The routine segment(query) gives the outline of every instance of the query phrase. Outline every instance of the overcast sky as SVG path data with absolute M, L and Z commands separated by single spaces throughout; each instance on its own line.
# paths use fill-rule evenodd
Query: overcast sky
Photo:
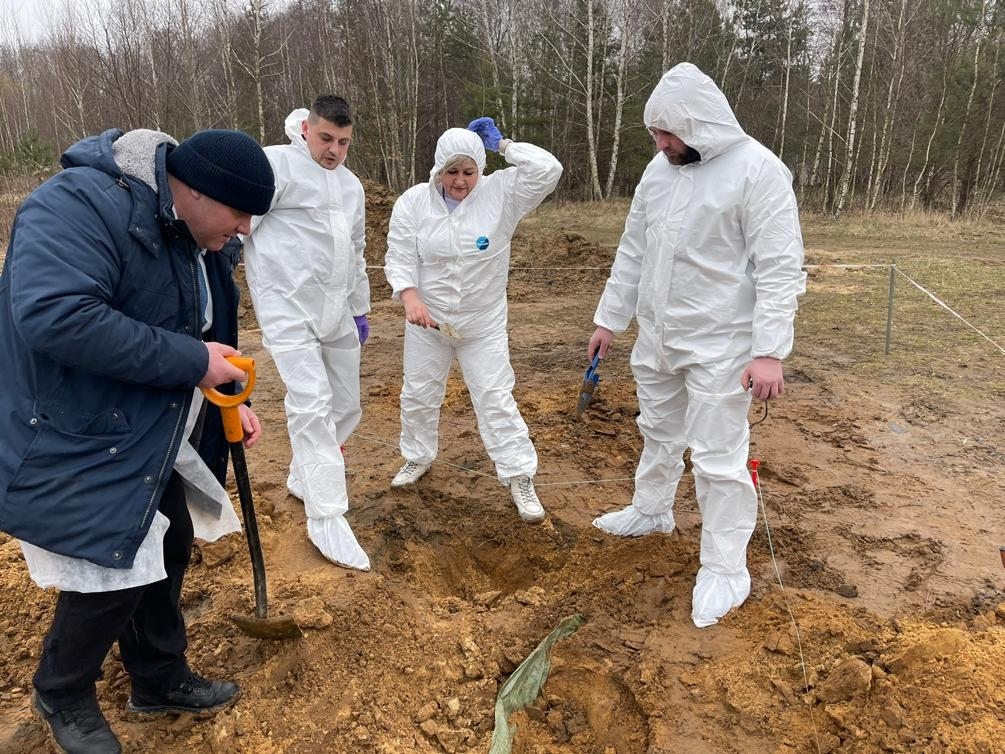
M 36 39 L 41 36 L 44 29 L 45 22 L 42 10 L 47 4 L 55 4 L 48 0 L 0 0 L 0 25 L 4 30 L 2 37 L 6 38 L 12 31 L 10 22 L 14 21 L 20 31 L 22 38 L 28 41 Z

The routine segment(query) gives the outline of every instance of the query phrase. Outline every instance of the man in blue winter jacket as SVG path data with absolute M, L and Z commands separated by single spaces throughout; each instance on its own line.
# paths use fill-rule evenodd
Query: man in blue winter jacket
M 61 590 L 34 679 L 34 705 L 63 752 L 121 752 L 121 747 L 98 706 L 95 688 L 104 658 L 116 640 L 132 686 L 127 708 L 136 713 L 211 713 L 235 702 L 240 692 L 235 683 L 205 679 L 191 671 L 185 659 L 186 635 L 180 604 L 182 581 L 201 516 L 189 512 L 185 491 L 225 474 L 225 443 L 214 425 L 218 411 L 204 413 L 200 462 L 189 444 L 196 411 L 189 412 L 201 386 L 230 391 L 246 375 L 225 359 L 236 354 L 237 290 L 231 275 L 236 259 L 230 240 L 249 231 L 251 216 L 268 212 L 274 193 L 274 174 L 259 144 L 242 132 L 221 130 L 202 131 L 179 144 L 161 132 L 111 130 L 73 145 L 62 157 L 63 170 L 27 197 L 15 217 L 0 285 L 0 415 L 0 529 L 20 540 L 33 580 Z M 262 432 L 253 411 L 241 406 L 246 446 L 254 443 Z M 182 471 L 192 467 L 190 455 L 205 474 Z M 225 517 L 219 506 L 209 519 Z

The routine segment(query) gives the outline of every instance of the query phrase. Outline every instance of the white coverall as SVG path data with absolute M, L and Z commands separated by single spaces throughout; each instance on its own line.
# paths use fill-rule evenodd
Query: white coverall
M 702 525 L 700 567 L 693 592 L 692 619 L 698 627 L 710 625 L 747 598 L 751 589 L 745 551 L 756 522 L 757 502 L 747 467 L 749 438 L 748 413 L 751 397 L 740 385 L 743 369 L 756 357 L 785 358 L 791 351 L 797 298 L 804 290 L 803 251 L 797 208 L 789 171 L 777 157 L 741 129 L 726 99 L 711 79 L 689 63 L 680 64 L 662 76 L 643 112 L 646 126 L 672 133 L 702 155 L 698 162 L 675 167 L 661 151 L 648 164 L 636 191 L 612 269 L 593 322 L 616 333 L 625 330 L 634 315 L 640 329 L 631 357 L 640 410 L 638 425 L 645 441 L 635 477 L 636 487 L 631 506 L 596 519 L 595 526 L 615 535 L 641 535 L 652 531 L 671 532 L 675 525 L 672 510 L 686 447 L 690 447 Z
M 453 358 L 457 358 L 475 410 L 479 432 L 499 478 L 505 486 L 517 476 L 533 477 L 537 469 L 537 455 L 512 393 L 515 382 L 508 349 L 506 292 L 512 235 L 518 222 L 556 188 L 563 166 L 549 152 L 528 143 L 510 142 L 503 157 L 513 166 L 482 177 L 451 214 L 435 178 L 449 158 L 462 154 L 473 158 L 481 174 L 485 166 L 485 152 L 480 137 L 467 129 L 451 128 L 439 138 L 429 182 L 410 187 L 395 203 L 390 222 L 385 270 L 395 301 L 406 288 L 416 288 L 440 331 L 405 323 L 404 381 L 400 399 L 401 417 L 400 451 L 405 460 L 427 465 L 437 456 L 439 411 L 445 394 L 446 381 Z
M 343 164 L 329 171 L 313 159 L 301 134 L 301 124 L 310 111 L 298 108 L 288 116 L 285 126 L 292 143 L 264 148 L 275 174 L 276 190 L 271 212 L 253 220 L 251 234 L 244 239 L 247 278 L 264 345 L 272 357 L 287 389 L 285 403 L 292 454 L 288 489 L 305 503 L 309 537 L 326 558 L 344 566 L 368 571 L 369 561 L 343 516 L 348 507 L 344 460 L 340 448 L 356 427 L 361 415 L 359 388 L 360 342 L 353 316 L 369 312 L 369 283 L 364 262 L 365 212 L 363 184 Z

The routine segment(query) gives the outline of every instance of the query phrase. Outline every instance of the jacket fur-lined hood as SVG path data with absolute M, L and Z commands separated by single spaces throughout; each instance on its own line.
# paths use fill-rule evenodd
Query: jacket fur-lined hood
M 163 132 L 147 129 L 138 129 L 127 132 L 117 129 L 110 129 L 99 135 L 81 140 L 66 150 L 61 159 L 62 168 L 83 167 L 92 167 L 113 176 L 130 175 L 146 184 L 157 194 L 158 188 L 156 165 L 157 148 L 166 143 L 171 147 L 177 146 L 177 141 Z

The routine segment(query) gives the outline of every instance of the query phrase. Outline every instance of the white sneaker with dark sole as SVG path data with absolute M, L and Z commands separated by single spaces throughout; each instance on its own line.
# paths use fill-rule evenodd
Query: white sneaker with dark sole
M 510 485 L 511 497 L 522 519 L 528 522 L 538 522 L 544 519 L 546 515 L 545 511 L 538 498 L 531 477 L 521 476 L 511 480 Z
M 431 466 L 431 463 L 424 464 L 411 461 L 407 461 L 397 473 L 391 482 L 391 487 L 396 488 L 406 486 L 414 483 L 426 473 Z

